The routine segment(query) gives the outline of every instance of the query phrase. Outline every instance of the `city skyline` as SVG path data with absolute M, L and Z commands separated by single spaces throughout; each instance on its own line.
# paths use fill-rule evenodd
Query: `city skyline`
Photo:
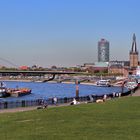
M 129 53 L 131 46 L 133 32 L 137 37 L 137 48 L 139 52 L 140 44 L 140 33 L 139 29 L 140 25 L 140 20 L 137 16 L 140 11 L 139 7 L 140 1 L 138 0 L 117 0 L 119 1 L 109 0 L 105 1 L 99 0 L 66 0 L 44 0 L 40 1 L 36 0 L 20 0 L 22 1 L 15 0 L 11 1 L 7 0 L 5 1 L 0 1 L 0 15 L 1 19 L 0 26 L 0 45 L 1 53 L 0 57 L 10 61 L 17 65 L 27 65 L 31 66 L 35 64 L 41 66 L 46 67 L 54 65 L 59 66 L 75 66 L 78 64 L 97 62 L 98 60 L 98 49 L 97 51 L 98 41 L 102 38 L 107 39 L 110 43 L 110 60 L 129 60 Z M 4 62 L 0 61 L 0 65 L 4 65 Z

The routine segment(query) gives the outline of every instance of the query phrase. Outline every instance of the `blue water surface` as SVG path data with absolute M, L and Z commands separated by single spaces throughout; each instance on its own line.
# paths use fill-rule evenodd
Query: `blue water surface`
M 23 88 L 26 87 L 32 89 L 32 94 L 20 97 L 13 97 L 1 98 L 0 100 L 3 101 L 9 101 L 26 100 L 32 100 L 45 98 L 44 99 L 55 97 L 61 98 L 64 97 L 75 97 L 76 87 L 76 85 L 74 84 L 55 83 L 51 83 L 27 82 L 5 82 L 7 87 L 10 88 L 16 88 L 18 86 L 19 88 Z M 79 96 L 83 96 L 92 94 L 101 95 L 105 94 L 109 94 L 113 92 L 121 92 L 121 87 L 99 87 L 91 85 L 85 85 L 79 84 Z M 124 92 L 128 90 L 125 87 Z

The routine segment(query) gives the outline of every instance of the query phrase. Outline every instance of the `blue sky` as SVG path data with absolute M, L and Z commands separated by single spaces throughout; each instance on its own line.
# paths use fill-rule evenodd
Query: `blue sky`
M 31 66 L 35 64 L 45 67 L 49 67 L 53 65 L 60 66 L 74 66 L 78 64 L 82 64 L 88 62 L 93 62 L 97 61 L 97 42 L 102 38 L 107 39 L 110 43 L 110 60 L 129 60 L 129 51 L 131 47 L 132 41 L 132 36 L 135 32 L 137 39 L 137 43 L 138 51 L 140 48 L 140 17 L 139 19 L 140 7 L 139 9 L 140 1 L 138 0 L 1 0 L 0 3 L 0 57 L 9 60 L 18 65 L 27 65 Z M 0 59 L 0 64 L 5 65 L 9 65 L 4 62 Z

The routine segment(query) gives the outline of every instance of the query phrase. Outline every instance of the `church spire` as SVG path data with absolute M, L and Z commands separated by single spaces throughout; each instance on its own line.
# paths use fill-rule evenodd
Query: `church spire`
M 136 36 L 134 32 L 133 36 L 133 40 L 132 45 L 131 53 L 138 53 L 137 50 L 136 40 Z
M 130 67 L 132 68 L 136 68 L 137 67 L 139 62 L 138 61 L 138 54 L 136 42 L 136 37 L 134 33 L 133 35 L 132 48 L 131 47 L 130 56 Z

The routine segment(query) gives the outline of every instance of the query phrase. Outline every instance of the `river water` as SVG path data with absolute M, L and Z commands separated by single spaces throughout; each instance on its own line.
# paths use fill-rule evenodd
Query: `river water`
M 0 98 L 0 101 L 9 101 L 26 100 L 33 100 L 42 98 L 45 99 L 55 97 L 61 98 L 64 97 L 75 97 L 75 95 L 76 85 L 74 84 L 55 83 L 49 83 L 25 82 L 5 82 L 7 87 L 10 88 L 16 88 L 18 86 L 19 88 L 23 88 L 26 87 L 32 89 L 32 94 L 20 97 L 14 97 Z M 109 94 L 113 92 L 121 92 L 121 87 L 99 87 L 91 85 L 85 85 L 79 84 L 79 96 L 83 96 L 93 94 L 100 95 L 105 94 Z M 124 89 L 124 92 L 128 90 L 126 89 Z

